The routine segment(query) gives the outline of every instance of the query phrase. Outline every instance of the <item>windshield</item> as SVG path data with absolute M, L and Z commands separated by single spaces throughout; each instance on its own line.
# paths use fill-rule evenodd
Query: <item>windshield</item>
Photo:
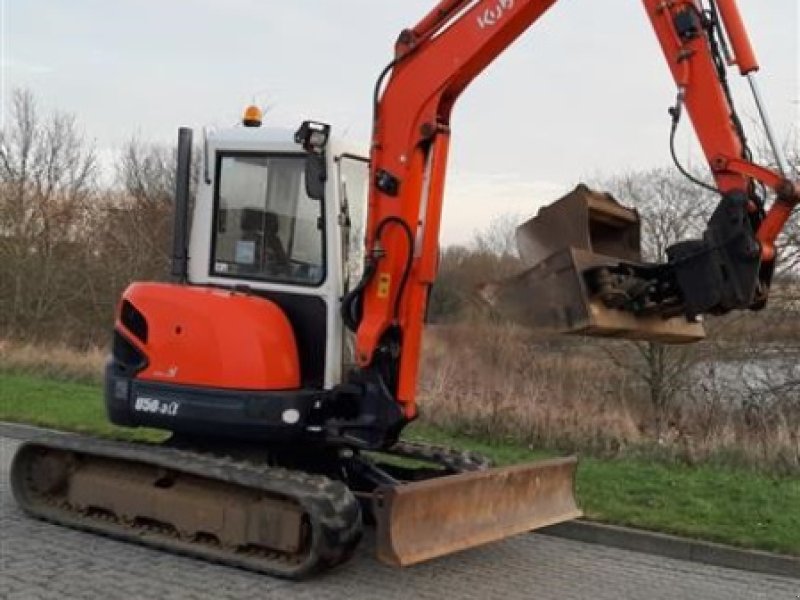
M 319 285 L 324 280 L 322 202 L 307 197 L 304 180 L 305 156 L 222 155 L 219 162 L 212 269 L 212 274 L 308 285 Z

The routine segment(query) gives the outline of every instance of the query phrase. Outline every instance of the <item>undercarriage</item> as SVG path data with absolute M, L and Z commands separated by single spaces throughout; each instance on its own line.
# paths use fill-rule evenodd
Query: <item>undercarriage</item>
M 479 455 L 426 444 L 402 442 L 382 453 L 362 453 L 349 448 L 309 449 L 307 453 L 271 448 L 174 437 L 162 444 L 134 443 L 65 435 L 28 442 L 18 450 L 11 468 L 12 490 L 20 507 L 33 516 L 67 526 L 288 579 L 301 579 L 343 563 L 352 555 L 361 538 L 364 524 L 377 524 L 378 557 L 392 564 L 407 564 L 508 535 L 510 529 L 476 514 L 475 507 L 461 506 L 460 495 L 482 503 L 481 486 L 497 499 L 496 485 L 508 486 L 504 495 L 526 505 L 537 505 L 536 514 L 520 519 L 519 509 L 489 512 L 517 522 L 515 533 L 548 522 L 548 505 L 556 510 L 558 521 L 580 515 L 571 494 L 575 459 L 560 459 L 557 465 L 534 464 L 548 484 L 536 494 L 521 494 L 511 475 L 500 469 L 488 470 L 489 462 Z M 437 519 L 437 505 L 455 520 L 466 516 L 472 524 L 472 531 L 462 525 L 455 540 L 422 525 L 426 514 Z M 540 478 L 531 476 L 531 465 L 525 465 L 519 476 L 529 485 Z

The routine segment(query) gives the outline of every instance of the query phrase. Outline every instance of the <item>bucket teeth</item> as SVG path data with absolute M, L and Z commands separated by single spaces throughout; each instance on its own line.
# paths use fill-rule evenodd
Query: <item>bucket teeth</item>
M 634 270 L 648 268 L 642 261 L 640 246 L 640 219 L 636 210 L 622 206 L 610 194 L 596 192 L 581 183 L 573 191 L 554 203 L 539 210 L 537 216 L 517 227 L 516 238 L 519 253 L 526 270 L 512 278 L 483 286 L 481 296 L 502 316 L 526 326 L 556 332 L 675 343 L 697 341 L 705 336 L 702 323 L 689 321 L 681 314 L 642 310 L 635 312 L 626 309 L 626 293 L 634 292 L 641 283 L 633 280 L 630 285 L 614 286 L 597 285 L 605 276 L 621 267 Z

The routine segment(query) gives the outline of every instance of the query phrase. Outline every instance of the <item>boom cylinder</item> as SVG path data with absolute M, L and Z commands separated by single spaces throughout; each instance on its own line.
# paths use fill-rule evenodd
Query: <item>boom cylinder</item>
M 758 63 L 742 18 L 737 6 L 735 0 L 717 0 L 717 5 L 730 42 L 734 52 L 734 63 L 739 66 L 740 73 L 744 76 L 759 69 Z

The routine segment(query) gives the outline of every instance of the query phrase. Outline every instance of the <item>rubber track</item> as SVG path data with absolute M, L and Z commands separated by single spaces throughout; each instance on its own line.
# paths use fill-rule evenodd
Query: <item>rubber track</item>
M 492 461 L 487 457 L 478 453 L 425 442 L 399 441 L 384 453 L 395 456 L 433 462 L 455 473 L 486 470 L 492 467 Z
M 166 550 L 287 579 L 302 579 L 346 561 L 351 556 L 361 537 L 362 525 L 360 506 L 351 492 L 344 484 L 319 475 L 279 468 L 148 444 L 120 442 L 79 436 L 52 436 L 25 443 L 17 451 L 13 460 L 10 475 L 13 494 L 21 507 L 30 515 L 52 522 Z M 166 533 L 130 527 L 112 520 L 104 521 L 40 500 L 26 488 L 26 471 L 27 459 L 43 448 L 60 450 L 86 455 L 146 464 L 255 489 L 293 499 L 308 513 L 312 526 L 311 547 L 303 557 L 283 556 L 278 553 L 262 553 L 257 556 L 206 544 L 181 539 Z

